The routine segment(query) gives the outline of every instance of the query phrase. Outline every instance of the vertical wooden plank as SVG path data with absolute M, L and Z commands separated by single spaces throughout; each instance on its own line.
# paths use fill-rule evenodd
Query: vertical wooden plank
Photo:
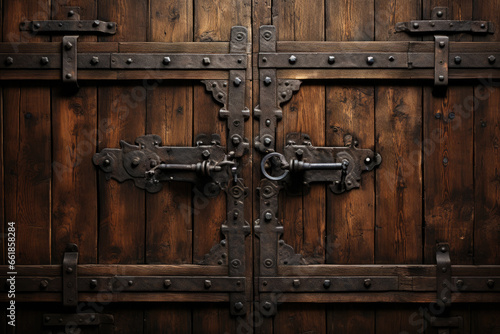
M 422 263 L 422 159 L 421 155 L 422 129 L 422 88 L 413 86 L 392 86 L 380 85 L 375 88 L 375 115 L 376 151 L 383 156 L 383 164 L 376 172 L 376 208 L 375 263 Z M 394 34 L 395 23 L 421 19 L 421 0 L 413 0 L 400 3 L 393 0 L 375 0 L 375 34 L 376 40 L 392 41 L 399 40 L 418 40 L 418 37 L 411 37 L 406 34 Z M 405 331 L 412 332 L 416 330 L 409 323 L 416 307 L 387 307 L 377 308 L 375 312 L 376 333 L 397 333 Z
M 436 97 L 432 95 L 432 87 L 424 87 L 424 140 L 422 144 L 424 165 L 425 213 L 425 236 L 424 263 L 435 263 L 435 251 L 436 243 L 445 242 L 450 243 L 451 257 L 453 264 L 471 264 L 473 256 L 473 229 L 474 207 L 473 164 L 473 111 L 466 102 L 473 97 L 473 91 L 471 87 L 461 86 L 457 87 L 449 87 L 445 97 Z M 472 0 L 448 1 L 436 1 L 424 0 L 424 18 L 429 17 L 432 9 L 437 6 L 447 6 L 449 10 L 449 18 L 459 20 L 472 20 Z M 450 36 L 450 40 L 458 40 L 463 41 L 470 40 L 470 36 L 459 36 Z M 440 119 L 436 118 L 434 114 L 441 114 Z
M 283 239 L 294 248 L 296 253 L 300 253 L 311 263 L 324 263 L 325 217 L 325 185 L 313 185 L 309 193 L 302 196 L 293 197 L 283 193 L 280 197 L 280 218 L 284 227 Z M 295 94 L 290 102 L 283 106 L 283 119 L 278 125 L 276 140 L 276 147 L 278 152 L 282 151 L 287 133 L 296 132 L 308 133 L 314 146 L 325 146 L 325 104 L 324 100 L 325 92 L 324 86 L 309 83 L 303 85 L 297 94 Z M 278 41 L 323 41 L 325 37 L 325 26 L 324 17 L 325 9 L 323 1 L 315 1 L 297 0 L 292 2 L 280 0 L 273 2 L 273 23 L 277 29 Z M 323 333 L 326 329 L 325 309 L 323 305 L 308 305 L 304 308 L 286 304 L 280 306 L 274 322 L 274 332 L 278 333 L 284 329 L 294 332 L 308 332 Z
M 500 258 L 500 202 L 500 149 L 499 145 L 500 131 L 500 116 L 497 109 L 500 104 L 500 87 L 494 86 L 488 78 L 482 78 L 479 84 L 475 87 L 474 94 L 475 121 L 474 125 L 475 137 L 474 148 L 475 168 L 474 172 L 475 190 L 475 214 L 474 237 L 474 264 L 500 264 Z M 488 20 L 493 22 L 497 28 L 500 24 L 500 0 L 490 0 L 488 1 L 474 1 L 474 19 Z M 473 37 L 475 41 L 481 41 L 500 42 L 500 37 L 498 33 L 493 35 Z
M 168 183 L 163 185 L 162 192 L 155 194 L 146 194 L 146 263 L 168 263 L 175 264 L 192 263 L 192 186 L 186 183 Z M 153 83 L 147 97 L 147 134 L 158 134 L 162 139 L 162 145 L 191 146 L 193 141 L 192 134 L 193 110 L 193 88 L 187 83 L 169 82 L 163 83 L 159 81 Z M 149 33 L 148 40 L 154 42 L 191 42 L 193 37 L 193 1 L 171 0 L 166 1 L 150 0 Z M 192 315 L 190 307 L 185 305 L 163 305 L 158 307 L 151 307 L 145 310 L 145 316 L 146 322 L 145 333 L 158 333 L 162 332 L 183 333 L 190 333 Z
M 374 259 L 375 201 L 374 184 L 374 173 L 368 173 L 362 176 L 362 185 L 360 189 L 339 195 L 327 191 L 327 232 L 326 259 L 327 263 L 373 263 Z M 350 134 L 359 141 L 360 147 L 374 149 L 374 88 L 370 86 L 353 86 L 348 83 L 341 86 L 328 86 L 326 90 L 326 146 L 344 146 L 344 135 Z M 369 41 L 374 39 L 374 1 L 370 0 L 355 2 L 349 2 L 326 0 L 326 41 Z M 364 308 L 355 305 L 348 307 L 335 307 L 327 309 L 327 328 L 329 333 L 347 333 L 356 331 L 372 333 L 375 325 L 375 314 L 372 308 Z
M 145 198 L 144 191 L 134 186 L 133 182 L 119 183 L 113 180 L 106 181 L 103 173 L 99 173 L 100 221 L 99 232 L 99 263 L 144 263 L 145 215 Z M 99 124 L 104 124 L 105 128 L 99 133 L 98 150 L 108 147 L 119 147 L 119 141 L 124 140 L 130 143 L 134 143 L 136 138 L 145 133 L 146 104 L 146 89 L 140 85 L 134 86 L 128 83 L 124 85 L 119 84 L 99 87 L 98 94 Z M 99 38 L 103 41 L 146 41 L 147 6 L 145 1 L 119 0 L 112 1 L 100 1 L 98 7 L 99 19 L 117 22 L 119 29 L 115 36 Z
M 15 86 L 4 89 L 4 109 L 5 163 L 6 174 L 5 181 L 5 221 L 16 221 L 17 233 L 17 264 L 35 264 L 50 263 L 50 219 L 51 161 L 50 142 L 51 138 L 50 127 L 50 88 L 46 86 L 15 88 Z M 25 41 L 36 42 L 47 41 L 47 37 L 33 36 L 28 36 L 19 32 L 19 22 L 28 18 L 48 19 L 50 11 L 49 1 L 33 1 L 26 0 L 4 3 L 3 16 L 3 41 Z
M 96 150 L 97 130 L 97 88 L 82 83 L 79 91 L 75 94 L 68 94 L 60 85 L 52 90 L 52 98 L 53 141 L 52 150 L 53 159 L 52 164 L 53 181 L 52 192 L 52 262 L 60 263 L 67 243 L 76 243 L 79 247 L 79 263 L 97 263 L 97 180 L 96 169 L 92 162 L 92 157 Z M 91 20 L 97 18 L 97 9 L 95 1 L 91 0 L 79 1 L 68 1 L 63 5 L 57 2 L 52 4 L 52 19 L 67 19 L 68 6 L 79 6 L 81 19 Z M 77 42 L 94 41 L 98 39 L 94 36 L 80 36 Z M 51 41 L 61 41 L 63 37 L 53 37 Z
M 251 0 L 194 0 L 194 41 L 229 41 L 232 26 L 240 25 L 249 28 L 249 40 L 251 40 Z M 221 193 L 217 198 L 209 199 L 198 192 L 193 197 L 193 262 L 199 262 L 203 257 L 221 238 L 220 228 L 222 223 L 226 220 L 226 214 L 225 195 Z M 220 134 L 222 146 L 226 146 L 227 136 L 226 123 L 218 117 L 220 106 L 213 100 L 212 95 L 205 92 L 205 87 L 197 84 L 194 88 L 193 115 L 193 136 L 204 133 L 209 134 Z M 230 316 L 227 305 L 211 304 L 206 307 L 193 309 L 193 333 L 204 332 L 210 333 L 229 332 L 236 332 L 239 318 L 235 319 Z
M 482 305 L 475 305 L 472 307 L 471 324 L 471 333 L 476 334 L 486 333 L 499 334 L 500 332 L 500 319 L 499 315 L 498 308 L 493 308 L 489 305 L 484 304 Z

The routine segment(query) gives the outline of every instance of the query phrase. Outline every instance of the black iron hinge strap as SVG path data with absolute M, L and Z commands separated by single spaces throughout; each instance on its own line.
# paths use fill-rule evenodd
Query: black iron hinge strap
M 78 303 L 78 278 L 77 274 L 78 254 L 79 256 L 77 244 L 68 244 L 63 259 L 62 271 L 63 299 L 63 305 L 69 307 L 76 307 Z

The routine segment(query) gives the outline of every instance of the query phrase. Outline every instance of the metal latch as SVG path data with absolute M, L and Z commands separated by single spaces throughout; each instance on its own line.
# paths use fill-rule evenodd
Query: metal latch
M 149 192 L 156 193 L 162 188 L 161 182 L 168 181 L 177 181 L 190 182 L 196 185 L 198 189 L 208 197 L 214 197 L 218 195 L 221 189 L 225 187 L 233 177 L 232 167 L 236 165 L 231 156 L 225 154 L 224 149 L 220 145 L 220 137 L 214 133 L 211 137 L 204 135 L 197 136 L 195 140 L 196 146 L 192 147 L 162 146 L 161 136 L 155 135 L 147 135 L 136 138 L 136 146 L 120 140 L 121 149 L 107 148 L 94 155 L 93 160 L 94 164 L 99 166 L 106 174 L 107 179 L 112 178 L 120 182 L 128 180 L 133 180 L 136 186 Z
M 449 334 L 451 328 L 458 328 L 459 332 L 462 333 L 463 327 L 463 318 L 457 316 L 452 318 L 449 314 L 449 310 L 452 302 L 451 293 L 454 288 L 454 285 L 452 279 L 452 273 L 449 244 L 445 243 L 440 243 L 437 245 L 436 256 L 436 284 L 437 298 L 435 304 L 434 310 L 438 310 L 439 314 L 431 318 L 431 326 L 439 329 L 439 334 Z
M 331 182 L 330 189 L 333 193 L 339 194 L 360 187 L 361 172 L 370 171 L 381 164 L 382 160 L 381 156 L 369 149 L 358 149 L 358 142 L 348 135 L 344 139 L 345 147 L 313 147 L 308 134 L 298 133 L 291 133 L 286 136 L 287 144 L 283 154 L 274 152 L 264 157 L 261 164 L 261 171 L 267 179 L 283 182 L 288 193 L 301 195 L 304 187 L 308 188 L 311 183 L 318 182 Z M 270 169 L 275 173 L 281 173 L 277 176 L 271 176 L 266 169 Z

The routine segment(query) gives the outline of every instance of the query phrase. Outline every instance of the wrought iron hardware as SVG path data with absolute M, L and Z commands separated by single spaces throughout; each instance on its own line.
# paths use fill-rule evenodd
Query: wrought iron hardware
M 353 292 L 376 291 L 393 291 L 398 290 L 398 276 L 393 276 L 361 277 L 363 276 L 343 277 L 336 276 L 328 277 L 294 277 L 263 277 L 259 278 L 259 291 L 269 293 L 278 291 L 282 293 L 321 292 Z
M 64 333 L 77 333 L 79 332 L 78 328 L 83 327 L 98 326 L 98 333 L 111 333 L 113 330 L 114 319 L 113 315 L 92 313 L 78 313 L 74 314 L 43 314 L 43 327 L 50 329 L 57 330 L 64 326 Z M 58 330 L 57 333 L 61 333 Z
M 449 245 L 446 243 L 441 243 L 437 245 L 436 256 L 436 289 L 437 293 L 436 306 L 434 309 L 440 311 L 439 315 L 431 319 L 431 326 L 439 328 L 439 334 L 446 334 L 450 333 L 450 328 L 458 328 L 461 334 L 463 327 L 463 319 L 460 317 L 449 317 L 449 310 L 452 302 L 451 293 L 453 289 L 453 285 L 451 268 L 450 249 Z
M 69 307 L 76 307 L 78 303 L 78 278 L 77 274 L 78 252 L 78 248 L 76 244 L 68 244 L 63 259 L 62 275 L 63 297 L 63 305 Z
M 63 34 L 86 33 L 96 34 L 113 35 L 116 33 L 116 28 L 117 24 L 114 22 L 106 22 L 98 20 L 47 20 L 45 21 L 26 21 L 20 23 L 20 30 L 38 34 L 52 34 L 59 33 Z
M 63 83 L 68 84 L 75 89 L 78 88 L 77 77 L 78 60 L 77 55 L 77 40 L 79 36 L 64 36 L 62 43 L 62 79 Z
M 161 146 L 161 138 L 156 135 L 145 135 L 136 139 L 136 146 L 120 140 L 120 149 L 107 148 L 94 155 L 93 162 L 101 168 L 106 174 L 107 179 L 112 178 L 120 182 L 128 180 L 133 180 L 136 186 L 152 193 L 158 192 L 162 188 L 161 181 L 177 181 L 190 182 L 196 185 L 199 190 L 209 197 L 217 196 L 222 188 L 224 188 L 233 177 L 233 173 L 238 173 L 231 167 L 237 167 L 236 162 L 232 161 L 233 157 L 225 154 L 224 150 L 220 145 L 220 138 L 217 134 L 210 137 L 203 135 L 198 135 L 195 141 L 197 146 L 189 147 Z
M 495 32 L 495 28 L 492 22 L 486 21 L 468 21 L 448 20 L 448 7 L 437 7 L 432 10 L 431 20 L 413 20 L 409 22 L 401 22 L 396 24 L 396 32 L 401 32 L 422 34 L 429 33 L 459 33 L 492 34 Z
M 302 194 L 303 186 L 309 187 L 312 182 L 331 182 L 330 190 L 337 194 L 360 187 L 361 172 L 370 171 L 381 164 L 382 160 L 381 156 L 368 149 L 357 149 L 357 142 L 349 135 L 344 138 L 345 147 L 313 147 L 308 134 L 292 133 L 287 135 L 287 143 L 283 155 L 278 153 L 272 153 L 263 158 L 261 166 L 262 172 L 268 179 L 284 182 L 287 192 L 294 194 Z M 266 166 L 270 162 L 274 170 L 283 171 L 280 175 L 275 177 L 270 175 L 266 172 Z

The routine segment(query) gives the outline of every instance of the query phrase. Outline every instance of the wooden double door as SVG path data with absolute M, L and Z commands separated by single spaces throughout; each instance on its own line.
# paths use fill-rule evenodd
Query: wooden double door
M 4 0 L 0 2 L 1 177 L 2 277 L 7 282 L 1 295 L 0 328 L 7 333 L 110 333 L 500 333 L 500 150 L 499 33 L 488 33 L 492 25 L 500 26 L 500 0 L 354 0 L 137 0 Z M 20 28 L 22 21 L 36 29 L 36 21 L 72 21 L 75 15 L 99 30 L 103 25 L 116 32 L 79 33 L 73 77 L 65 75 L 64 63 L 72 49 L 62 33 L 38 33 Z M 456 24 L 460 21 L 486 22 L 487 34 L 470 30 L 417 34 L 396 31 L 399 22 L 408 22 L 409 29 L 424 29 L 423 20 Z M 293 162 L 338 164 L 329 171 L 293 171 Z M 147 149 L 161 157 L 130 160 L 124 154 Z M 290 173 L 283 180 L 273 181 L 263 175 L 261 160 L 268 157 L 268 174 Z M 15 267 L 9 268 L 10 250 L 9 227 L 15 225 Z M 185 169 L 169 182 L 168 163 Z M 16 281 L 16 297 L 8 297 L 12 268 Z M 9 325 L 10 301 L 15 300 L 15 327 Z M 156 170 L 151 175 L 133 174 L 136 167 Z M 436 63 L 441 48 L 446 49 L 445 65 Z M 283 155 L 283 162 L 266 156 L 272 151 Z M 344 174 L 341 157 L 351 165 Z M 168 177 L 155 179 L 161 168 Z M 325 147 L 338 149 L 318 154 Z M 153 66 L 145 58 L 160 61 Z M 441 74 L 450 83 L 442 85 Z

